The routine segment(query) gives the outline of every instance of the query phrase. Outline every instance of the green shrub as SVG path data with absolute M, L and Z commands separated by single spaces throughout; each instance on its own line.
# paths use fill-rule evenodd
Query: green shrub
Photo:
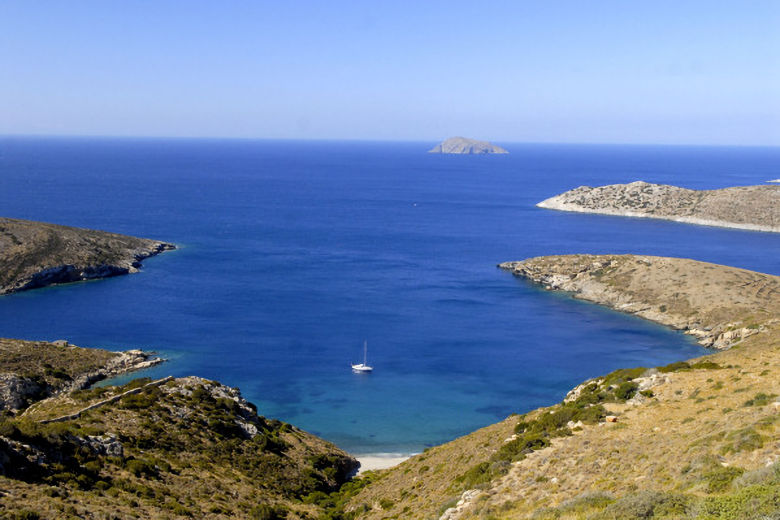
M 599 491 L 586 491 L 575 497 L 565 501 L 556 508 L 560 511 L 567 513 L 580 513 L 595 509 L 602 509 L 616 500 L 611 494 Z
M 658 371 L 662 373 L 676 372 L 679 371 L 688 370 L 692 367 L 687 362 L 683 361 L 679 361 L 657 368 Z
M 602 514 L 595 516 L 599 519 L 610 520 L 645 519 L 656 517 L 666 517 L 679 518 L 687 513 L 691 505 L 691 499 L 683 495 L 649 490 L 645 490 L 635 494 L 623 497 L 606 507 Z
M 135 476 L 140 477 L 138 476 L 157 477 L 157 471 L 153 463 L 140 459 L 127 459 L 124 464 L 126 469 Z
M 261 504 L 251 509 L 249 517 L 253 520 L 284 520 L 287 516 L 287 511 L 285 507 L 273 506 L 266 504 Z
M 499 464 L 488 462 L 482 462 L 471 468 L 454 480 L 461 484 L 464 489 L 473 488 L 481 484 L 487 483 L 498 477 L 502 476 L 508 472 L 509 466 L 507 463 Z
M 627 400 L 631 398 L 635 395 L 637 391 L 639 386 L 637 383 L 631 381 L 627 381 L 622 383 L 616 388 L 614 393 L 616 398 L 623 401 Z
M 751 399 L 750 399 L 742 405 L 746 407 L 753 406 L 764 406 L 769 404 L 770 400 L 777 396 L 774 394 L 768 395 L 764 393 L 758 393 Z
M 697 508 L 698 518 L 708 519 L 759 520 L 773 520 L 777 518 L 778 506 L 780 502 L 780 485 L 753 485 L 728 494 L 718 496 L 708 497 L 701 502 Z
M 733 467 L 718 467 L 704 474 L 703 477 L 707 485 L 706 490 L 707 493 L 717 493 L 726 490 L 732 483 L 732 481 L 744 473 L 743 468 Z

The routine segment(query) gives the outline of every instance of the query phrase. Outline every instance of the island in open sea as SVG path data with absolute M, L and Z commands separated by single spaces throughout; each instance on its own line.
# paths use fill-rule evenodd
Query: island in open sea
M 443 154 L 508 154 L 509 152 L 503 148 L 492 144 L 486 141 L 482 141 L 478 140 L 461 137 L 452 137 L 445 140 L 430 150 L 428 153 Z
M 581 186 L 538 203 L 537 207 L 566 211 L 662 219 L 694 224 L 726 227 L 769 232 L 780 232 L 780 186 L 768 185 L 730 187 L 716 190 L 694 190 L 671 186 L 638 181 L 627 184 L 619 184 L 597 187 Z

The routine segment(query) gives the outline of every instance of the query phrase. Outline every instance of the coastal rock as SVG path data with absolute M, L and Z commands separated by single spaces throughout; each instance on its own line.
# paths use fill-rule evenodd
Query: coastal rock
M 560 255 L 534 258 L 519 262 L 508 262 L 498 265 L 518 276 L 528 279 L 548 289 L 569 292 L 576 298 L 589 301 L 660 323 L 694 336 L 704 346 L 717 349 L 726 349 L 763 330 L 769 325 L 776 322 L 780 305 L 780 277 L 685 259 L 628 255 Z M 727 298 L 734 294 L 733 301 Z
M 432 149 L 427 153 L 450 154 L 505 154 L 510 153 L 505 149 L 487 142 L 461 137 L 453 137 L 447 139 Z
M 110 277 L 137 272 L 143 259 L 176 248 L 172 244 L 111 233 L 8 218 L 0 218 L 0 295 L 57 284 L 93 279 Z
M 735 228 L 769 232 L 780 232 L 780 186 L 744 186 L 713 190 L 693 190 L 672 186 L 637 181 L 627 184 L 619 184 L 596 187 L 582 186 L 545 200 L 536 205 L 541 208 L 577 212 L 662 219 L 694 224 Z
M 139 350 L 130 350 L 123 352 L 112 352 L 100 349 L 88 349 L 79 347 L 62 340 L 53 343 L 39 342 L 0 338 L 0 411 L 5 410 L 13 412 L 25 409 L 33 403 L 56 395 L 86 388 L 98 381 L 132 371 L 148 368 L 164 361 L 153 353 Z

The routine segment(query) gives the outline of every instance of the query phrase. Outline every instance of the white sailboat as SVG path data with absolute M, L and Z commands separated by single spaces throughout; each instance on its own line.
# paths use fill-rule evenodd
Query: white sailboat
M 374 368 L 368 365 L 367 364 L 367 341 L 364 341 L 364 356 L 363 363 L 356 364 L 352 364 L 351 367 L 354 372 L 371 372 Z

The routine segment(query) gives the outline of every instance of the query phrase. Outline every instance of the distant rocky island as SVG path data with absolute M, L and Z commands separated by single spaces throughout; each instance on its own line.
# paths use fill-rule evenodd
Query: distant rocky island
M 438 145 L 431 149 L 428 153 L 447 154 L 505 154 L 509 153 L 506 149 L 492 144 L 486 141 L 482 141 L 461 137 L 453 137 L 445 140 Z
M 174 245 L 163 242 L 112 233 L 17 219 L 0 218 L 0 295 L 55 284 L 107 277 L 136 272 L 144 259 L 164 251 L 174 249 Z
M 627 184 L 619 184 L 596 187 L 582 186 L 537 203 L 538 207 L 565 211 L 663 219 L 695 224 L 771 232 L 780 232 L 780 186 L 768 185 L 733 187 L 715 190 L 694 190 L 671 186 L 638 181 Z

